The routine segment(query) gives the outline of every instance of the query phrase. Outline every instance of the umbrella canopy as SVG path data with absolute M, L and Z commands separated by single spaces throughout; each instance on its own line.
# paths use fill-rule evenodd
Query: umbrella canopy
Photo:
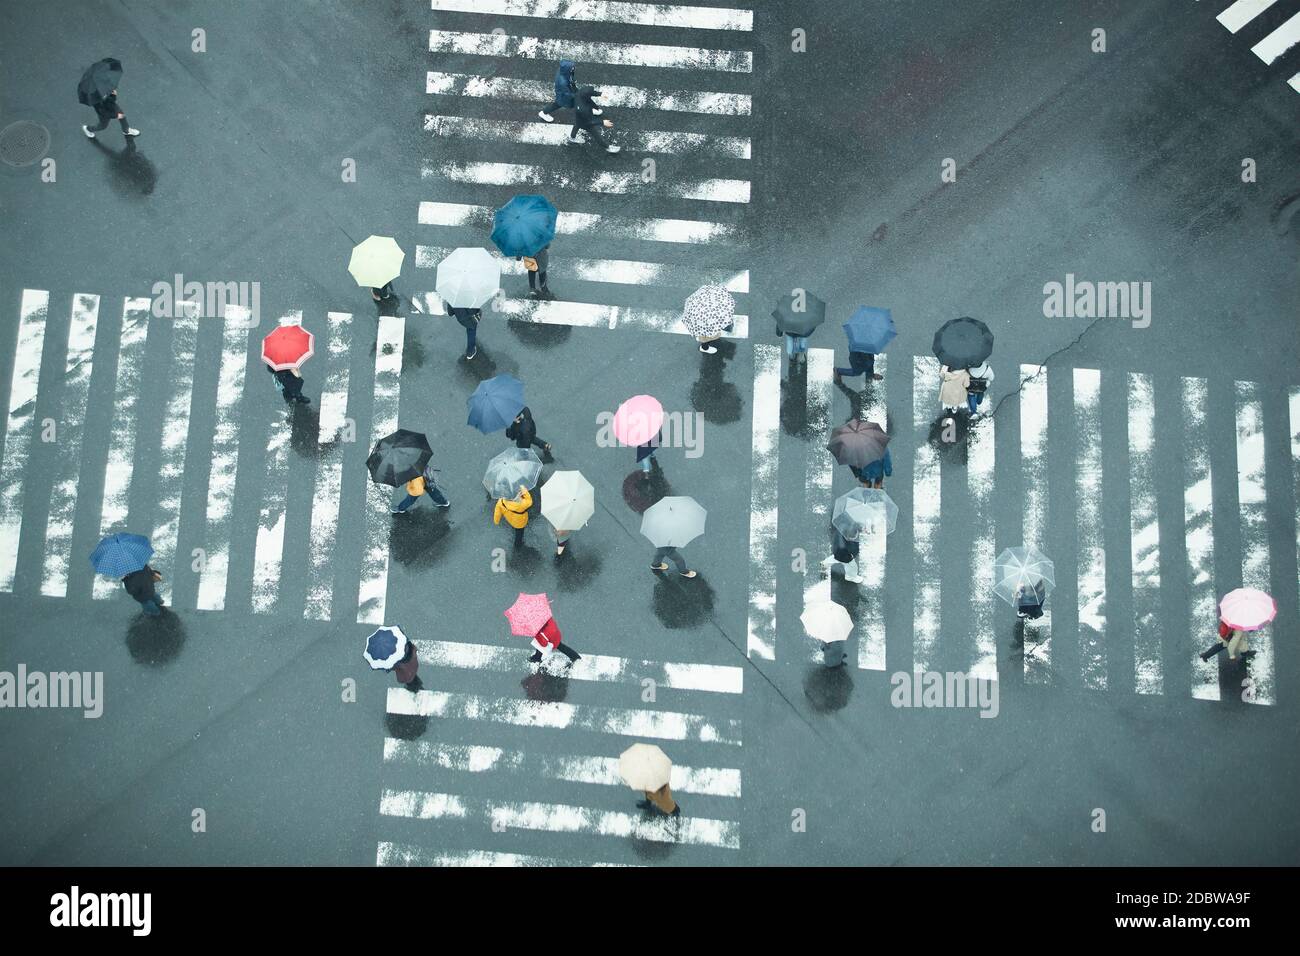
M 505 206 L 495 211 L 491 236 L 492 241 L 504 255 L 509 257 L 532 256 L 553 240 L 559 211 L 542 195 L 523 194 L 513 197 Z
M 371 235 L 355 247 L 352 252 L 348 269 L 359 286 L 380 288 L 400 275 L 405 254 L 392 237 Z
M 109 96 L 118 86 L 123 71 L 121 62 L 112 57 L 96 62 L 85 71 L 78 85 L 78 101 L 84 105 L 93 106 Z
M 399 430 L 379 440 L 366 462 L 367 467 L 374 483 L 395 486 L 399 486 L 423 474 L 432 454 L 427 438 L 424 434 L 404 429 Z
M 620 776 L 629 787 L 635 790 L 654 792 L 670 782 L 672 763 L 666 754 L 656 745 L 637 742 L 620 755 L 618 769 Z
M 504 429 L 508 426 L 524 407 L 524 390 L 523 383 L 509 374 L 503 373 L 481 382 L 467 400 L 468 412 L 467 423 L 485 434 Z
M 298 367 L 314 354 L 314 336 L 300 325 L 289 324 L 278 327 L 264 338 L 262 346 L 262 358 L 273 370 L 280 371 L 294 369 Z
M 977 366 L 992 354 L 994 339 L 993 334 L 983 322 L 970 317 L 961 317 L 947 322 L 936 332 L 933 342 L 933 352 L 942 364 L 952 369 L 962 369 Z
M 779 331 L 784 333 L 805 336 L 810 334 L 825 321 L 827 307 L 825 302 L 805 289 L 802 310 L 796 310 L 791 297 L 782 297 L 777 306 L 772 313 Z
M 808 635 L 823 643 L 846 641 L 854 625 L 845 607 L 828 600 L 820 600 L 807 603 L 800 618 Z
M 640 532 L 656 547 L 683 547 L 704 532 L 707 511 L 690 496 L 668 496 L 661 499 L 644 512 Z
M 542 470 L 542 462 L 531 448 L 509 448 L 492 459 L 487 467 L 483 481 L 484 486 L 493 497 L 512 499 L 516 496 L 521 485 L 531 490 L 536 484 Z
M 391 670 L 404 658 L 409 641 L 399 626 L 385 626 L 378 629 L 368 637 L 363 656 L 374 670 Z
M 832 431 L 827 447 L 837 462 L 859 468 L 883 458 L 890 437 L 876 422 L 853 419 Z
M 140 535 L 124 533 L 109 535 L 100 541 L 90 556 L 90 560 L 96 572 L 114 578 L 121 578 L 143 569 L 154 552 L 148 539 Z
M 490 300 L 500 288 L 500 264 L 487 250 L 480 247 L 462 247 L 454 250 L 437 267 L 435 288 L 438 295 L 450 306 L 460 308 L 479 308 Z
M 648 443 L 662 428 L 664 413 L 661 403 L 651 395 L 635 395 L 624 402 L 617 409 L 611 426 L 615 436 L 624 446 L 639 446 Z
M 521 592 L 512 606 L 503 612 L 509 621 L 512 635 L 532 638 L 537 635 L 542 628 L 553 616 L 550 604 L 546 594 L 529 594 Z
M 1228 627 L 1246 631 L 1254 631 L 1262 628 L 1275 618 L 1277 609 L 1274 599 L 1263 591 L 1252 588 L 1238 588 L 1225 595 L 1220 604 L 1221 618 Z
M 1055 584 L 1053 561 L 1035 547 L 1022 545 L 1004 550 L 994 561 L 994 593 L 1015 608 L 1027 604 L 1041 604 Z
M 857 540 L 863 532 L 870 534 L 892 533 L 897 525 L 898 507 L 882 489 L 859 487 L 836 499 L 833 510 L 832 524 L 846 539 Z
M 890 310 L 881 308 L 860 306 L 842 327 L 846 333 L 851 351 L 877 354 L 884 351 L 897 334 Z
M 706 285 L 691 293 L 685 301 L 683 313 L 684 324 L 690 333 L 697 336 L 715 336 L 721 334 L 734 320 L 735 304 L 733 296 L 724 287 L 713 285 Z
M 557 530 L 576 530 L 582 528 L 594 513 L 594 488 L 579 471 L 555 471 L 541 489 L 542 500 L 541 513 Z

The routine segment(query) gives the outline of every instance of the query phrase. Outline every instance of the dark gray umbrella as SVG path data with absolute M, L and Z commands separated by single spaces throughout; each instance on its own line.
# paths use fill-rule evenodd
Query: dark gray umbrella
M 400 429 L 394 433 L 379 440 L 366 463 L 368 469 L 374 482 L 396 487 L 422 475 L 431 457 L 431 448 L 425 435 L 405 429 Z
M 780 333 L 807 336 L 825 321 L 827 304 L 822 300 L 805 289 L 802 302 L 797 303 L 803 306 L 803 310 L 795 310 L 794 296 L 782 298 L 772 314 Z
M 94 107 L 100 102 L 110 96 L 117 87 L 123 72 L 122 65 L 119 60 L 109 57 L 95 63 L 85 71 L 78 85 L 78 99 L 81 104 Z
M 936 333 L 933 342 L 933 352 L 942 364 L 951 369 L 964 369 L 977 366 L 986 360 L 992 353 L 994 340 L 993 334 L 983 322 L 970 317 L 961 317 L 945 323 Z
M 838 463 L 860 468 L 883 458 L 890 438 L 875 422 L 853 419 L 832 431 L 827 447 Z

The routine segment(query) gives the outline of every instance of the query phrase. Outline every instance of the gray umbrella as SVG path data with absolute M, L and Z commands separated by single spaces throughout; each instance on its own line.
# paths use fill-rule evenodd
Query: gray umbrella
M 494 498 L 514 498 L 518 493 L 519 486 L 522 485 L 529 489 L 535 487 L 542 470 L 542 462 L 531 448 L 509 448 L 492 459 L 487 468 L 483 481 L 484 486 Z
M 657 547 L 683 547 L 704 532 L 707 511 L 690 496 L 669 496 L 661 499 L 644 512 L 641 533 Z

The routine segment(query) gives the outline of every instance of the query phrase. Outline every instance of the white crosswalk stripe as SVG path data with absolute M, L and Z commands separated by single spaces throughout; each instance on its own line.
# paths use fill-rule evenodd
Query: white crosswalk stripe
M 49 292 L 24 289 L 20 312 L 14 362 L 10 385 L 8 413 L 5 423 L 3 459 L 0 463 L 0 591 L 13 591 L 19 547 L 22 535 L 25 475 L 29 452 L 36 427 L 35 406 L 39 388 L 49 304 Z
M 1265 65 L 1271 65 L 1300 42 L 1300 13 L 1299 11 L 1267 33 L 1251 46 L 1251 50 Z M 1230 33 L 1235 34 L 1252 24 L 1263 13 L 1273 7 L 1277 0 L 1236 0 L 1215 17 Z M 1300 92 L 1300 72 L 1286 82 L 1294 89 Z
M 556 235 L 578 236 L 594 239 L 625 239 L 656 242 L 698 244 L 712 244 L 738 240 L 740 229 L 732 224 L 709 221 L 651 217 L 637 218 L 560 211 L 557 220 Z M 490 230 L 493 211 L 491 207 L 457 203 L 421 202 L 418 222 L 427 225 L 466 227 Z
M 620 195 L 650 192 L 640 172 L 598 172 L 587 175 L 584 180 L 574 174 L 550 170 L 542 166 L 500 162 L 443 162 L 426 164 L 422 168 L 423 178 L 439 177 L 452 182 L 480 185 L 543 187 L 552 190 L 568 190 Z M 724 203 L 748 203 L 750 199 L 750 184 L 748 180 L 720 178 L 708 179 L 675 178 L 658 184 L 658 191 L 670 197 Z
M 650 89 L 602 82 L 600 100 L 605 106 L 618 109 L 645 109 L 688 114 L 706 114 L 722 116 L 749 116 L 752 109 L 752 100 L 748 94 L 738 93 Z M 445 95 L 542 105 L 550 102 L 554 92 L 551 80 L 537 80 L 436 71 L 428 71 L 426 75 L 426 94 Z
M 712 269 L 688 263 L 671 263 L 599 258 L 564 259 L 551 265 L 549 272 L 555 278 L 623 285 L 648 285 L 675 286 L 690 292 L 704 284 L 719 285 L 734 293 L 749 293 L 749 270 Z M 416 266 L 423 268 L 436 268 L 437 264 L 454 250 L 449 247 L 420 246 L 416 247 Z M 503 275 L 525 277 L 527 271 L 520 261 L 493 253 Z M 437 314 L 444 314 L 440 307 Z
M 752 53 L 743 51 L 650 44 L 638 44 L 547 39 L 522 35 L 431 30 L 429 44 L 430 52 L 505 57 L 519 57 L 552 61 L 571 59 L 582 63 L 738 73 L 752 73 Z
M 492 142 L 565 147 L 571 128 L 569 124 L 488 120 L 429 114 L 425 118 L 425 131 L 434 135 Z M 751 159 L 751 143 L 748 137 L 727 136 L 665 131 L 628 132 L 619 139 L 623 148 L 640 153 L 676 155 L 686 154 L 726 159 L 747 160 Z
M 615 0 L 431 0 L 433 11 L 459 12 L 578 21 L 702 29 L 748 31 L 753 29 L 753 14 L 749 10 L 653 3 L 619 2 Z

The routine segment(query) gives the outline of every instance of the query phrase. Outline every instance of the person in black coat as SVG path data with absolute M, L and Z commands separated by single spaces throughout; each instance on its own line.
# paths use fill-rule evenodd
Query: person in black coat
M 548 246 L 541 249 L 531 256 L 522 256 L 518 257 L 521 261 L 531 259 L 535 268 L 531 268 L 525 263 L 531 297 L 538 299 L 549 299 L 553 297 L 548 287 L 547 278 L 549 259 Z
M 95 139 L 95 133 L 106 129 L 110 122 L 114 119 L 118 120 L 124 135 L 130 137 L 139 136 L 140 130 L 131 127 L 119 105 L 116 97 L 117 91 L 113 90 L 110 95 L 99 100 L 95 103 L 94 108 L 99 119 L 98 125 L 94 127 L 82 126 L 83 131 L 88 138 Z
M 127 593 L 140 604 L 144 613 L 150 616 L 160 616 L 163 603 L 156 593 L 154 586 L 155 582 L 163 579 L 161 574 L 147 565 L 145 567 L 126 576 L 122 580 Z
M 481 319 L 481 309 L 454 307 L 449 306 L 447 311 L 466 329 L 466 347 L 465 358 L 469 360 L 474 358 L 477 352 L 476 337 L 478 324 Z
M 267 366 L 282 392 L 286 404 L 296 403 L 305 404 L 309 403 L 310 399 L 302 395 L 303 382 L 301 374 L 296 369 L 284 370 L 276 370 Z
M 602 118 L 603 110 L 595 106 L 592 99 L 600 94 L 591 87 L 581 87 L 577 93 L 575 123 L 571 130 L 567 144 L 579 144 L 584 142 L 583 133 L 608 153 L 613 154 L 620 152 L 621 147 L 605 141 L 602 130 L 613 126 L 612 121 Z
M 506 437 L 514 441 L 517 448 L 527 448 L 531 446 L 535 446 L 549 453 L 552 446 L 537 436 L 537 431 L 535 422 L 528 407 L 524 406 L 506 431 Z

